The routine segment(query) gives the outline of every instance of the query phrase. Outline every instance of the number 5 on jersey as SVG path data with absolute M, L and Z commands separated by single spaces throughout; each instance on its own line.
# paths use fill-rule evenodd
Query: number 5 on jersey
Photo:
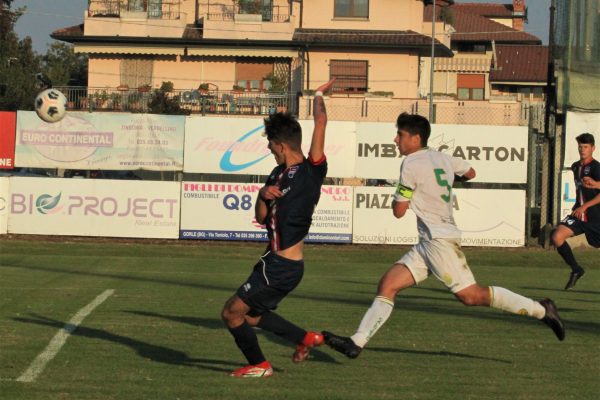
M 444 169 L 438 168 L 434 169 L 435 177 L 436 175 L 436 180 L 438 185 L 445 188 L 448 192 L 449 193 L 440 195 L 440 196 L 446 203 L 450 202 L 451 198 L 451 191 L 452 189 L 447 180 L 443 178 L 443 175 L 447 175 Z

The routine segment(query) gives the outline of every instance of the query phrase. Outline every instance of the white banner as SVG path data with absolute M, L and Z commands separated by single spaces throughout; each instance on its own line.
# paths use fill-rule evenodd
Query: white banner
M 5 177 L 0 177 L 0 234 L 7 234 L 8 213 L 9 183 L 9 178 Z
M 528 147 L 528 127 L 510 126 L 451 125 L 434 124 L 428 143 L 429 147 L 467 160 L 476 171 L 477 176 L 473 181 L 478 182 L 501 183 L 526 183 Z M 398 180 L 401 161 L 400 154 L 394 142 L 396 134 L 396 129 L 392 123 L 357 123 L 356 160 L 356 167 L 355 176 L 363 178 Z
M 181 171 L 183 167 L 183 148 L 185 117 L 148 114 L 68 112 L 61 121 L 54 123 L 43 122 L 33 111 L 18 111 L 17 116 L 17 132 L 15 156 L 15 165 L 19 167 L 37 167 L 41 168 L 127 170 Z
M 263 185 L 248 183 L 196 182 L 183 182 L 180 239 L 235 240 L 267 241 L 267 230 L 254 219 L 254 203 L 258 192 Z M 316 242 L 350 243 L 352 235 L 352 188 L 345 186 L 323 186 L 320 201 L 314 213 L 312 225 L 306 242 Z
M 561 203 L 560 218 L 561 220 L 566 216 L 572 213 L 572 209 L 576 202 L 576 185 L 575 187 L 573 172 L 569 170 L 561 172 Z M 553 223 L 557 223 L 559 221 L 553 221 Z
M 524 246 L 525 202 L 525 191 L 518 190 L 453 189 L 454 199 L 454 215 L 457 225 L 462 231 L 462 246 L 509 247 L 517 247 Z M 353 243 L 395 244 L 408 245 L 414 244 L 418 241 L 415 216 L 410 209 L 402 219 L 396 219 L 392 213 L 393 187 L 355 187 L 353 222 Z
M 186 122 L 184 171 L 196 173 L 231 174 L 268 175 L 276 165 L 273 157 L 267 147 L 268 141 L 262 135 L 264 131 L 264 122 L 262 118 L 209 118 L 197 116 L 187 118 Z M 332 121 L 328 123 L 325 144 L 325 153 L 328 159 L 328 177 L 346 177 L 353 176 L 354 171 L 355 123 Z M 303 132 L 303 151 L 307 157 L 313 130 L 313 121 L 301 120 L 300 124 Z
M 596 143 L 596 147 L 600 149 L 600 113 L 585 113 L 569 111 L 568 110 L 566 118 L 565 152 L 564 163 L 564 168 L 569 169 L 574 162 L 579 160 L 578 146 L 575 138 L 583 133 L 590 133 L 594 136 Z M 596 158 L 600 157 L 596 152 L 595 156 Z
M 9 233 L 125 237 L 154 238 L 177 238 L 179 228 L 180 184 L 176 182 L 78 179 L 24 178 L 11 177 L 10 182 L 10 192 L 8 229 Z

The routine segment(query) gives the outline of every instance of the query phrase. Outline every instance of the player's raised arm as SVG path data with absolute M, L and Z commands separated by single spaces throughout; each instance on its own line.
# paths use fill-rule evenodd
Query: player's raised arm
M 309 153 L 310 158 L 314 161 L 318 161 L 322 159 L 324 155 L 324 151 L 325 133 L 327 121 L 327 115 L 324 102 L 323 95 L 325 93 L 332 88 L 335 78 L 322 85 L 316 90 L 313 102 L 314 128 Z

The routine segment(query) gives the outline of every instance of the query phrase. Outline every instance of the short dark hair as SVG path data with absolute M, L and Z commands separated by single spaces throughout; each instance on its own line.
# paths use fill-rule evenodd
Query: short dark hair
M 595 140 L 593 135 L 589 133 L 583 133 L 579 135 L 576 138 L 577 143 L 582 144 L 590 144 L 593 146 L 595 146 Z
M 409 114 L 403 111 L 398 117 L 396 122 L 396 126 L 398 131 L 403 130 L 407 131 L 412 135 L 419 135 L 421 139 L 422 146 L 427 146 L 428 139 L 430 135 L 431 131 L 431 127 L 429 121 L 425 117 L 415 114 Z
M 301 151 L 302 137 L 302 132 L 301 127 L 295 116 L 289 113 L 275 113 L 264 119 L 265 131 L 268 140 L 272 140 L 278 143 L 287 143 L 292 149 Z

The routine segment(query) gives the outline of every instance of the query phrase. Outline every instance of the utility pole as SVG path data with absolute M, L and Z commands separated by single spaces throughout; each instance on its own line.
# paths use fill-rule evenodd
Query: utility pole
M 436 0 L 433 0 L 432 25 L 431 50 L 430 80 L 429 95 L 429 121 L 434 124 L 433 115 L 433 95 L 434 73 L 435 51 L 435 36 L 436 14 Z

